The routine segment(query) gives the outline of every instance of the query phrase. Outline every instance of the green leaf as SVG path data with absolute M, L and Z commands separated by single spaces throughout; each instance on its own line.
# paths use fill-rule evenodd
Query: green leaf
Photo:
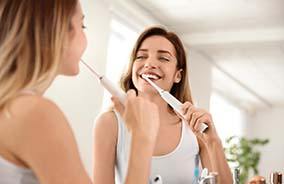
M 230 136 L 232 137 L 227 138 L 226 141 L 227 146 L 223 149 L 226 155 L 227 161 L 235 164 L 238 165 L 241 171 L 240 175 L 241 183 L 245 183 L 248 177 L 250 172 L 253 172 L 254 174 L 258 174 L 258 165 L 260 160 L 261 154 L 257 149 L 257 146 L 261 146 L 265 145 L 269 143 L 269 139 L 261 139 L 257 138 L 253 139 L 248 139 L 244 137 Z

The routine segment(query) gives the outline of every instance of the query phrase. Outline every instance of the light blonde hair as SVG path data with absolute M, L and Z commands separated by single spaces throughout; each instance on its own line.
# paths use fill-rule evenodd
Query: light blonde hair
M 165 38 L 171 42 L 174 47 L 176 52 L 177 64 L 177 69 L 182 69 L 182 78 L 180 82 L 178 83 L 174 83 L 170 91 L 170 93 L 182 102 L 188 101 L 192 103 L 193 103 L 190 88 L 188 76 L 188 70 L 187 66 L 186 53 L 183 45 L 181 41 L 177 35 L 175 33 L 167 31 L 167 30 L 161 27 L 151 27 L 147 29 L 143 32 L 141 34 L 137 40 L 135 45 L 132 51 L 130 61 L 128 68 L 126 72 L 122 77 L 120 81 L 121 86 L 124 91 L 128 91 L 130 89 L 134 89 L 137 93 L 137 89 L 136 89 L 132 80 L 132 68 L 138 51 L 144 40 L 149 37 L 154 36 L 161 36 Z
M 7 103 L 18 95 L 24 89 L 42 90 L 47 88 L 57 74 L 64 47 L 68 42 L 69 37 L 72 30 L 71 19 L 75 13 L 78 0 L 1 0 L 0 3 L 0 110 L 4 108 Z

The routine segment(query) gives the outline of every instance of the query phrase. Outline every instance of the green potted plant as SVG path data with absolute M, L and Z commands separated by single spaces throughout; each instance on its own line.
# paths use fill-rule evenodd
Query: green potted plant
M 248 178 L 250 173 L 253 172 L 254 176 L 258 174 L 258 166 L 261 154 L 256 148 L 258 146 L 262 146 L 268 143 L 270 141 L 267 139 L 257 139 L 259 138 L 252 139 L 248 139 L 244 137 L 232 136 L 226 139 L 225 153 L 227 158 L 228 162 L 237 167 L 239 167 L 240 171 L 240 183 L 243 184 L 247 181 Z

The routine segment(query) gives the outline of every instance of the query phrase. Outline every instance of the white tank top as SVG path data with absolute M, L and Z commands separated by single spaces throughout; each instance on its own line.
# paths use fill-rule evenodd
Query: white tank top
M 176 148 L 171 152 L 165 155 L 159 156 L 153 156 L 152 158 L 150 176 L 150 181 L 155 181 L 158 177 L 162 182 L 164 184 L 192 184 L 194 179 L 194 170 L 196 167 L 195 159 L 199 152 L 199 147 L 196 136 L 194 134 L 191 130 L 186 122 L 182 122 L 182 131 L 180 140 Z M 124 183 L 127 170 L 131 137 L 120 115 L 116 111 L 115 113 L 117 118 L 118 126 L 118 136 L 116 154 L 115 177 L 116 183 L 120 184 Z M 198 170 L 201 166 L 198 162 Z M 156 182 L 157 184 L 161 182 Z
M 38 180 L 37 179 L 33 172 L 29 169 L 17 166 L 14 164 L 6 160 L 0 156 L 0 184 L 39 184 Z

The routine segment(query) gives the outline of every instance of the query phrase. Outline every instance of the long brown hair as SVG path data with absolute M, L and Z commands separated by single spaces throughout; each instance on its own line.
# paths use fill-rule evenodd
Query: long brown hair
M 122 77 L 120 81 L 122 89 L 125 91 L 130 90 L 128 89 L 133 89 L 137 91 L 132 80 L 132 71 L 133 63 L 136 57 L 138 51 L 141 45 L 146 38 L 153 36 L 161 36 L 165 38 L 170 41 L 173 45 L 176 51 L 177 65 L 177 69 L 182 69 L 182 78 L 180 82 L 178 83 L 174 83 L 170 91 L 170 93 L 182 102 L 188 101 L 192 103 L 193 103 L 192 100 L 190 88 L 188 77 L 188 70 L 187 66 L 186 55 L 184 47 L 181 41 L 177 35 L 175 33 L 167 31 L 167 30 L 161 27 L 151 27 L 142 32 L 142 33 L 137 40 L 135 45 L 132 51 L 130 61 L 128 68 L 126 72 Z
M 0 110 L 23 89 L 43 90 L 47 88 L 57 74 L 64 47 L 67 43 L 70 35 L 69 33 L 72 28 L 71 19 L 75 13 L 78 0 L 1 0 L 0 3 L 0 85 Z

